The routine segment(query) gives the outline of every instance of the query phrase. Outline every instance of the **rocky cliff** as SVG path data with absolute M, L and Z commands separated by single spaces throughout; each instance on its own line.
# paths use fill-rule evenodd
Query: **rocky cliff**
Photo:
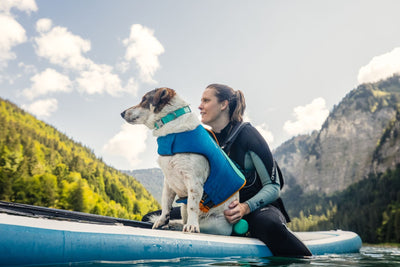
M 332 111 L 321 128 L 320 132 L 315 131 L 309 135 L 297 136 L 284 143 L 273 152 L 287 180 L 288 187 L 298 184 L 305 192 L 316 191 L 323 192 L 328 194 L 345 189 L 350 185 L 368 176 L 371 171 L 382 172 L 400 162 L 399 149 L 399 130 L 400 76 L 394 76 L 386 80 L 371 84 L 363 84 L 352 90 Z

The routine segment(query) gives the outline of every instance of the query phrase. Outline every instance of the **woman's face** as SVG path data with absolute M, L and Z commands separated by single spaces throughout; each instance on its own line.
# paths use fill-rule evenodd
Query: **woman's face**
M 199 106 L 201 118 L 201 122 L 212 127 L 221 117 L 222 113 L 227 110 L 227 102 L 229 101 L 225 101 L 219 102 L 217 96 L 216 98 L 214 89 L 210 88 L 206 88 L 206 89 L 203 93 L 201 100 L 200 106 Z

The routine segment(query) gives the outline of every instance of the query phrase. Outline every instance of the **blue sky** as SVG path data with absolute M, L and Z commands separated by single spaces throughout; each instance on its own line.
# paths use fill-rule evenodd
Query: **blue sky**
M 127 0 L 58 0 L 0 0 L 0 96 L 11 101 L 90 148 L 107 163 L 119 169 L 136 169 L 156 167 L 156 141 L 147 128 L 126 124 L 119 115 L 122 110 L 137 103 L 145 92 L 157 87 L 166 86 L 174 89 L 192 105 L 192 110 L 198 113 L 199 100 L 204 89 L 210 83 L 224 83 L 244 92 L 247 104 L 246 119 L 256 126 L 273 149 L 294 135 L 307 133 L 319 129 L 331 109 L 351 90 L 361 83 L 375 81 L 400 72 L 400 1 L 372 1 L 356 0 L 316 1 L 256 0 L 252 1 L 222 0 L 217 1 Z

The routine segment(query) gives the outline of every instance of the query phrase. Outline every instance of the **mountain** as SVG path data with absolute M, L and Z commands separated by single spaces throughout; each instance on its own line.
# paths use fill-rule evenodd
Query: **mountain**
M 139 181 L 153 196 L 158 202 L 159 203 L 161 203 L 162 190 L 163 186 L 164 176 L 160 168 L 152 168 L 150 169 L 143 169 L 128 171 L 122 171 L 125 173 L 133 177 Z
M 274 151 L 274 155 L 281 167 L 287 181 L 288 188 L 298 185 L 305 192 L 319 192 L 331 194 L 345 189 L 349 186 L 367 177 L 372 172 L 384 172 L 388 168 L 394 168 L 400 162 L 399 135 L 400 77 L 396 75 L 385 80 L 375 83 L 363 84 L 352 90 L 332 111 L 319 131 L 315 131 L 309 135 L 303 135 L 295 137 L 285 142 Z
M 363 84 L 352 90 L 332 111 L 319 131 L 315 131 L 308 135 L 303 135 L 292 138 L 284 143 L 274 151 L 274 155 L 281 168 L 286 180 L 286 187 L 283 191 L 282 196 L 289 214 L 292 218 L 291 229 L 297 231 L 340 229 L 354 231 L 360 235 L 363 241 L 372 243 L 389 242 L 400 242 L 400 76 L 395 76 L 375 83 Z
M 377 174 L 385 172 L 388 169 L 394 169 L 400 161 L 400 111 L 398 110 L 394 118 L 390 121 L 388 125 L 377 144 L 377 146 L 372 156 L 372 162 L 371 167 L 369 171 L 372 173 Z
M 139 219 L 146 213 L 160 208 L 159 204 L 143 186 L 136 180 L 108 166 L 100 159 L 96 157 L 90 149 L 74 141 L 58 131 L 53 127 L 37 119 L 10 102 L 0 98 L 0 200 L 79 211 L 130 219 Z

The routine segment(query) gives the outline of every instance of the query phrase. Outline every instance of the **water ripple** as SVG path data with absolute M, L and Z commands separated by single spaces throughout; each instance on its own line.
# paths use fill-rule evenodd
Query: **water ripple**
M 400 266 L 400 248 L 392 247 L 377 247 L 367 246 L 361 248 L 360 253 L 346 254 L 332 254 L 319 256 L 315 256 L 305 259 L 300 259 L 273 257 L 267 258 L 236 257 L 224 258 L 182 258 L 167 260 L 148 260 L 138 261 L 116 262 L 101 262 L 71 263 L 67 266 L 86 267 L 112 267 L 149 266 L 165 267 L 176 266 L 196 266 L 200 267 L 205 266 L 244 266 L 242 267 L 261 266 L 298 267 L 333 266 L 360 266 L 367 267 L 378 266 L 383 267 Z M 61 267 L 66 265 L 58 265 Z

